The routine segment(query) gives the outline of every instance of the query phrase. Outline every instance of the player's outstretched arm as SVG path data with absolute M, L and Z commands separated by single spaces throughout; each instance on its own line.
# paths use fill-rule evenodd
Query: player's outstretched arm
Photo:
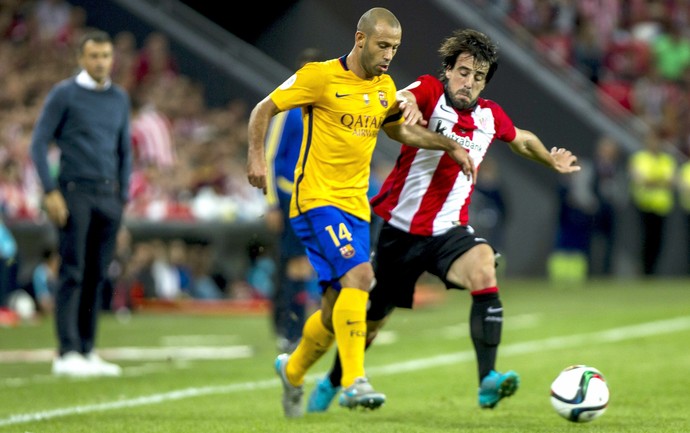
M 410 146 L 425 149 L 446 151 L 449 155 L 461 168 L 464 174 L 475 183 L 476 181 L 476 167 L 468 152 L 458 143 L 451 139 L 443 135 L 433 132 L 418 124 L 411 125 L 403 124 L 397 125 L 385 125 L 384 130 L 391 139 Z
M 530 131 L 516 128 L 516 138 L 509 144 L 512 151 L 521 156 L 543 164 L 560 173 L 572 173 L 580 170 L 581 168 L 577 163 L 577 156 L 567 149 L 554 147 L 549 151 L 538 137 Z
M 250 114 L 248 125 L 248 141 L 247 174 L 249 183 L 253 186 L 262 189 L 266 194 L 267 182 L 266 184 L 267 164 L 265 154 L 265 138 L 271 118 L 280 111 L 270 97 L 266 97 L 255 106 Z

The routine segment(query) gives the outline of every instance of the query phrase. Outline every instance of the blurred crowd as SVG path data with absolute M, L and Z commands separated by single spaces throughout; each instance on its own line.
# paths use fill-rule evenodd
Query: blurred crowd
M 672 213 L 679 209 L 685 228 L 685 270 L 690 273 L 690 0 L 472 0 L 480 6 L 490 6 L 505 26 L 513 32 L 515 40 L 539 54 L 551 68 L 579 78 L 571 81 L 578 91 L 588 91 L 580 83 L 592 82 L 594 99 L 604 111 L 623 120 L 631 116 L 640 121 L 630 125 L 639 134 L 642 147 L 631 153 L 624 152 L 621 144 L 604 135 L 592 144 L 592 154 L 581 155 L 582 172 L 561 184 L 558 191 L 560 204 L 554 252 L 548 265 L 550 276 L 564 274 L 566 279 L 579 280 L 594 272 L 606 275 L 614 271 L 614 250 L 617 246 L 618 221 L 626 203 L 630 203 L 639 220 L 639 271 L 644 275 L 659 274 Z M 593 260 L 594 244 L 602 244 L 600 254 Z
M 126 218 L 153 220 L 250 220 L 263 212 L 264 203 L 260 193 L 246 182 L 244 165 L 248 108 L 244 100 L 232 100 L 224 107 L 210 107 L 206 105 L 204 85 L 180 73 L 177 61 L 165 34 L 153 31 L 139 45 L 135 35 L 127 30 L 114 35 L 115 53 L 113 81 L 128 89 L 132 102 L 132 135 L 135 157 L 131 189 L 132 200 L 126 211 Z M 76 71 L 75 42 L 86 27 L 87 11 L 64 0 L 2 0 L 0 10 L 0 104 L 0 201 L 5 220 L 26 220 L 39 222 L 44 219 L 40 209 L 40 186 L 28 153 L 33 125 L 45 95 L 56 81 L 73 75 Z M 59 156 L 56 149 L 52 159 L 56 171 Z
M 265 202 L 261 192 L 247 184 L 245 171 L 247 106 L 244 100 L 231 100 L 225 106 L 211 107 L 206 103 L 204 85 L 181 72 L 167 35 L 155 30 L 138 40 L 134 33 L 124 30 L 113 35 L 115 54 L 112 80 L 128 91 L 132 104 L 131 132 L 134 151 L 134 164 L 131 182 L 131 200 L 125 212 L 125 220 L 164 221 L 253 221 L 264 212 Z M 29 155 L 33 127 L 45 97 L 54 83 L 77 73 L 76 44 L 81 34 L 87 30 L 87 11 L 65 0 L 0 0 L 0 158 L 0 221 L 2 229 L 20 221 L 39 224 L 48 222 L 41 208 L 41 186 Z M 218 299 L 258 297 L 259 289 L 247 284 L 245 275 L 229 275 L 225 267 L 217 265 L 216 247 L 206 240 L 133 240 L 126 228 L 122 231 L 117 257 L 111 267 L 110 286 L 104 289 L 104 309 L 129 310 L 145 299 Z M 5 228 L 2 243 L 15 246 L 0 255 L 0 324 L 8 321 L 6 305 L 30 293 L 38 310 L 50 315 L 57 268 L 55 251 L 49 247 L 38 257 L 26 257 Z M 55 146 L 50 157 L 55 175 L 59 169 L 59 150 Z
M 518 35 L 517 39 L 529 44 L 555 67 L 572 67 L 596 85 L 598 100 L 610 113 L 629 113 L 640 117 L 652 131 L 672 147 L 669 151 L 683 161 L 690 156 L 690 0 L 474 0 L 479 3 L 494 5 L 503 15 L 505 24 Z
M 558 190 L 561 203 L 554 252 L 565 252 L 566 261 L 555 261 L 552 269 L 575 269 L 569 252 L 590 257 L 593 244 L 604 242 L 602 255 L 596 273 L 613 274 L 613 248 L 616 236 L 615 218 L 628 198 L 643 215 L 671 212 L 667 205 L 660 210 L 634 199 L 651 188 L 653 194 L 677 197 L 690 226 L 690 116 L 690 0 L 472 0 L 481 5 L 491 5 L 501 12 L 505 25 L 515 32 L 517 40 L 530 45 L 556 68 L 572 67 L 593 83 L 603 109 L 637 115 L 649 128 L 644 150 L 647 160 L 662 152 L 671 156 L 679 167 L 663 175 L 632 166 L 621 147 L 606 136 L 592 146 L 592 155 L 581 155 L 588 169 Z M 154 31 L 140 39 L 126 29 L 114 35 L 115 63 L 112 78 L 129 92 L 132 103 L 132 139 L 135 157 L 130 200 L 125 217 L 129 220 L 164 221 L 253 221 L 264 212 L 265 202 L 261 192 L 248 184 L 245 174 L 247 103 L 236 99 L 219 108 L 206 104 L 204 84 L 182 74 L 167 35 Z M 28 154 L 32 131 L 42 101 L 53 84 L 76 73 L 75 42 L 86 29 L 87 11 L 64 0 L 0 0 L 0 221 L 46 222 L 40 205 L 40 185 Z M 207 299 L 268 297 L 271 272 L 263 246 L 248 246 L 249 269 L 247 275 L 228 275 L 215 269 L 213 244 L 176 240 L 133 241 L 125 229 L 113 267 L 106 308 L 129 309 L 145 298 L 176 299 L 187 297 Z M 478 186 L 489 205 L 479 210 L 499 249 L 504 244 L 502 232 L 506 210 L 489 161 Z M 46 250 L 32 285 L 46 287 L 55 273 L 55 252 Z M 645 275 L 656 273 L 660 245 L 642 263 Z M 59 157 L 57 147 L 50 156 L 57 174 Z M 51 309 L 48 300 L 40 309 Z

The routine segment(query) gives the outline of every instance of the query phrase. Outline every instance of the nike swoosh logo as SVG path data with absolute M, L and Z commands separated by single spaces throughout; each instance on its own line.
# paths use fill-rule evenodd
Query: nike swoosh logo
M 492 307 L 488 307 L 486 311 L 491 314 L 494 313 L 502 312 L 503 310 L 503 308 L 501 307 L 496 308 Z
M 445 105 L 441 105 L 440 107 L 442 111 L 449 112 L 447 113 L 455 114 L 455 111 L 451 109 L 446 107 Z
M 359 323 L 363 323 L 365 321 L 356 321 L 346 320 L 346 325 L 351 325 Z
M 336 98 L 341 98 L 346 97 L 352 95 L 350 94 L 341 94 L 337 92 L 336 91 L 336 95 L 335 93 Z

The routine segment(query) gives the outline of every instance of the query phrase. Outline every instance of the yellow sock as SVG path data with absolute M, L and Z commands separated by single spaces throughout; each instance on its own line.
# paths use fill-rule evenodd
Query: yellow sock
M 333 310 L 333 326 L 342 367 L 342 376 L 341 383 L 343 387 L 351 386 L 355 378 L 365 376 L 364 367 L 364 358 L 366 335 L 366 306 L 369 295 L 366 291 L 353 288 L 342 288 Z
M 321 317 L 321 310 L 318 310 L 307 319 L 303 328 L 303 335 L 297 347 L 290 356 L 289 361 L 286 367 L 286 374 L 288 379 L 293 385 L 298 386 L 302 384 L 307 371 L 330 347 L 334 340 L 334 335 L 323 325 Z

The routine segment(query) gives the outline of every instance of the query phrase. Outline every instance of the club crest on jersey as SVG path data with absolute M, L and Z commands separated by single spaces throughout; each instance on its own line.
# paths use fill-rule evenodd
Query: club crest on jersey
M 485 117 L 480 117 L 479 120 L 479 124 L 480 128 L 482 131 L 486 131 L 488 128 L 488 119 Z
M 379 100 L 381 104 L 384 108 L 388 108 L 388 100 L 385 91 L 379 90 L 378 93 Z
M 348 244 L 343 246 L 339 249 L 341 254 L 343 258 L 348 259 L 354 256 L 355 254 L 355 250 L 351 244 Z

